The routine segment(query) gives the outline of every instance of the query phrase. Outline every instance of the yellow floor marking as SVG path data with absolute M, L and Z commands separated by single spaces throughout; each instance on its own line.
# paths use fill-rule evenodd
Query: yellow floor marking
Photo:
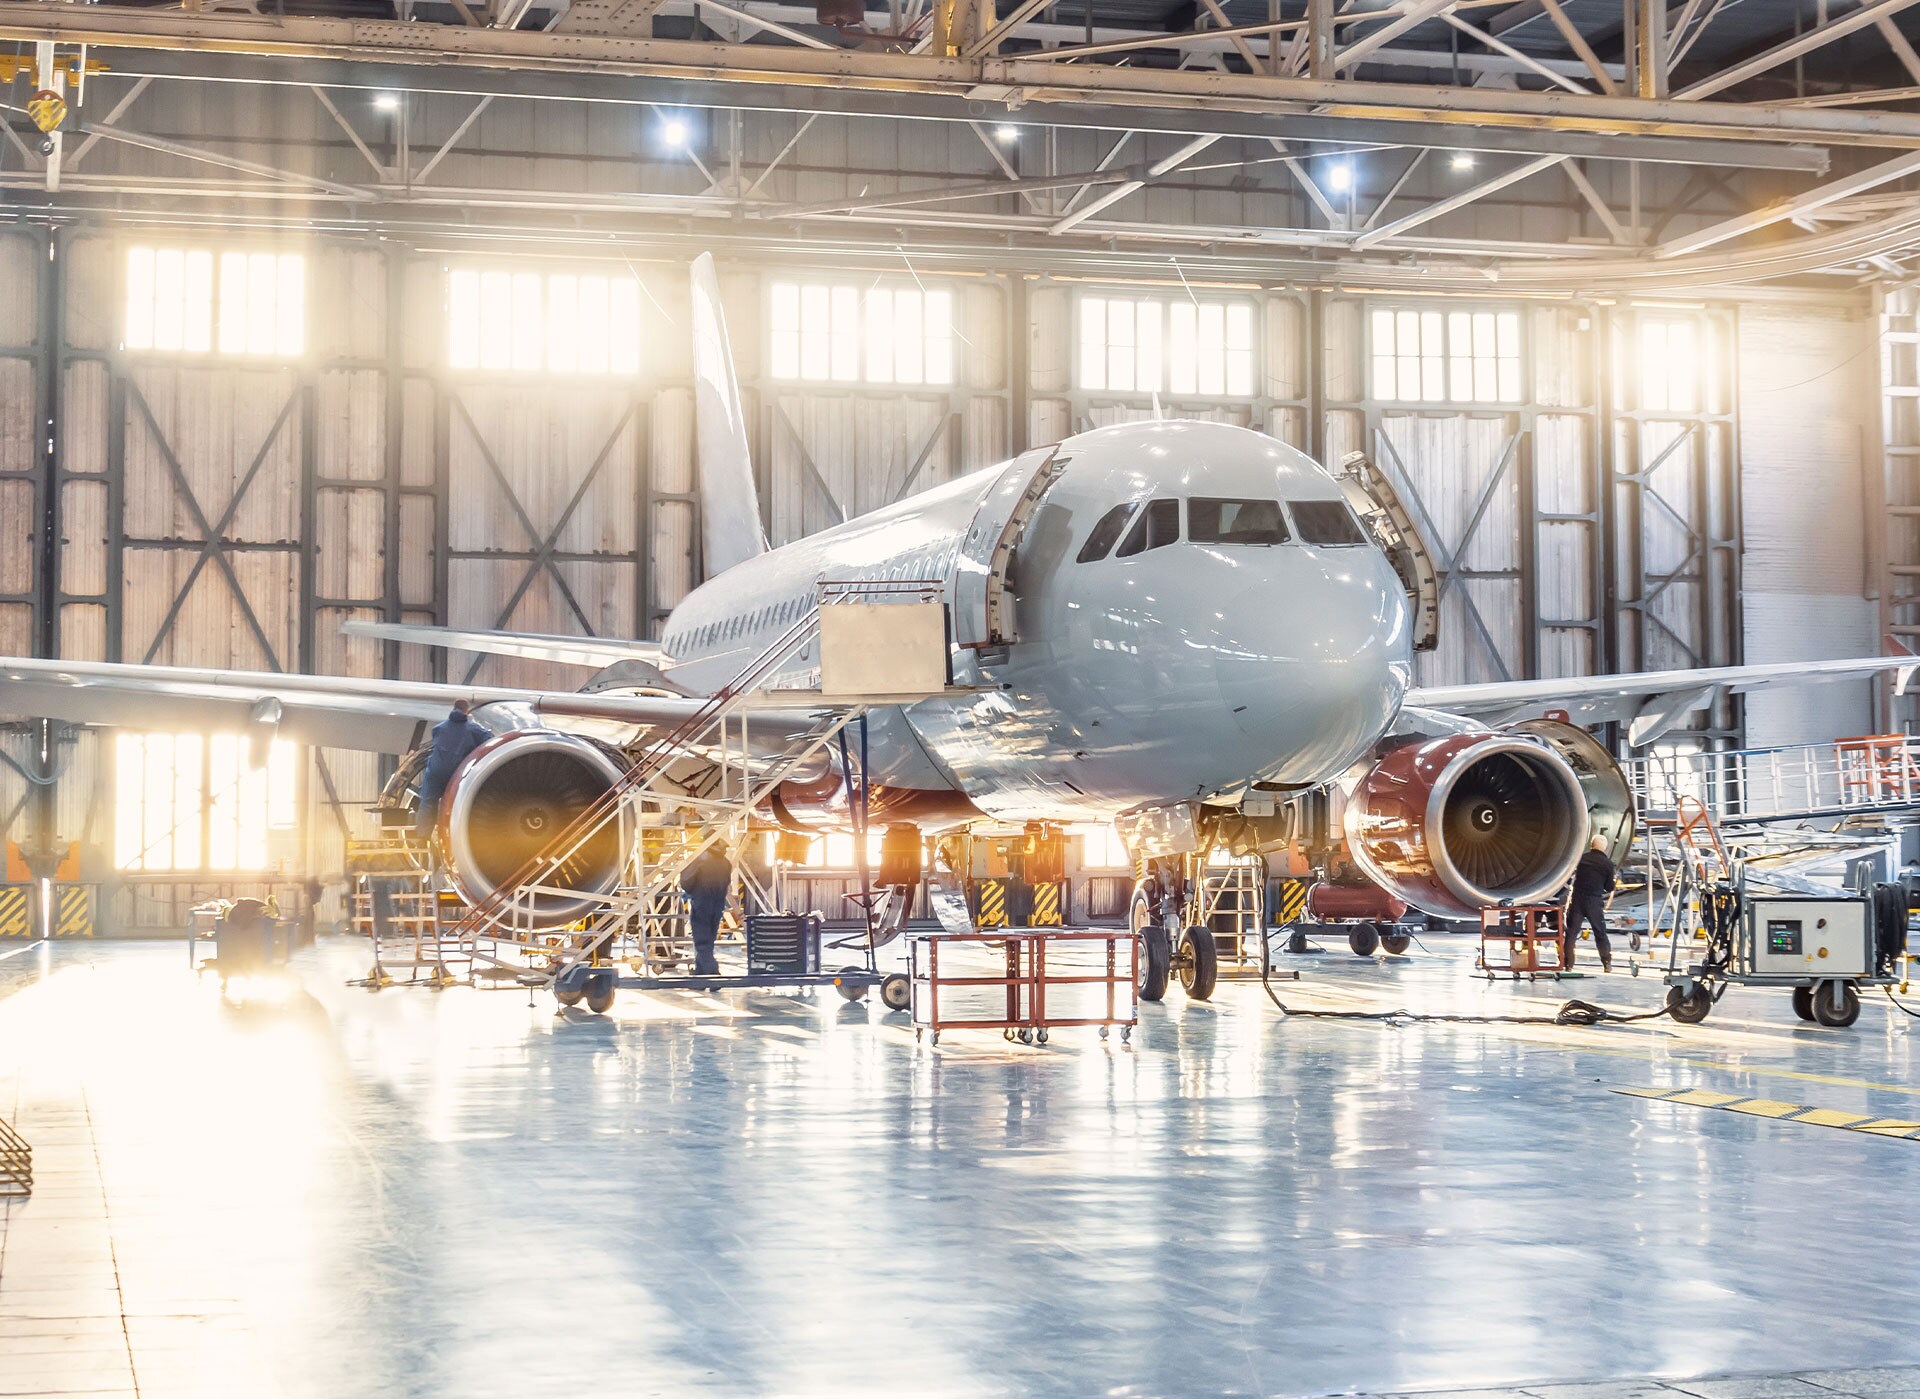
M 1671 1090 L 1615 1087 L 1612 1092 L 1645 1099 L 1727 1111 L 1770 1119 L 1867 1133 L 1894 1139 L 1920 1140 L 1920 1121 L 1884 1117 L 1874 1114 L 1808 1106 L 1693 1088 Z

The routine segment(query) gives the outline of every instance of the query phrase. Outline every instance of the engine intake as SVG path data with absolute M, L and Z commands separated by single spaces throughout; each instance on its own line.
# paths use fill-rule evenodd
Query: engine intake
M 1368 876 L 1423 911 L 1441 916 L 1476 917 L 1480 909 L 1498 904 L 1536 902 L 1551 897 L 1566 882 L 1586 845 L 1589 829 L 1587 797 L 1572 766 L 1555 750 L 1529 738 L 1486 733 L 1453 735 L 1394 749 L 1366 774 L 1347 803 L 1344 821 L 1349 852 Z
M 438 816 L 443 849 L 454 885 L 469 905 L 482 902 L 550 847 L 581 813 L 603 796 L 624 774 L 615 754 L 586 738 L 535 728 L 509 732 L 477 748 L 457 770 L 440 803 Z M 630 835 L 623 816 L 607 820 L 555 872 L 539 882 L 565 890 L 532 895 L 531 922 L 540 929 L 561 926 L 592 913 L 619 882 Z

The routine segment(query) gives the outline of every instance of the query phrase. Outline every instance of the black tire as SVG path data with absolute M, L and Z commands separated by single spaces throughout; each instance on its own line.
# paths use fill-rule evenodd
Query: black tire
M 1698 1024 L 1705 1020 L 1713 1007 L 1713 998 L 1703 985 L 1696 984 L 1687 990 L 1677 987 L 1669 988 L 1666 999 L 1666 1005 L 1672 1018 L 1681 1023 Z
M 1795 987 L 1791 993 L 1792 1007 L 1797 1017 L 1803 1021 L 1812 1022 L 1814 1018 L 1812 1003 L 1812 987 Z
M 563 1007 L 575 1007 L 583 1000 L 586 994 L 584 990 L 576 989 L 568 991 L 556 990 L 554 993 L 556 1001 Z
M 1817 1023 L 1827 1028 L 1847 1028 L 1857 1021 L 1860 1011 L 1860 999 L 1857 991 L 1851 982 L 1826 982 L 1815 987 L 1812 999 L 1813 1016 Z M 1840 994 L 1840 1007 L 1836 1010 L 1833 1005 L 1833 987 L 1837 984 Z
M 614 977 L 610 974 L 601 973 L 593 976 L 589 979 L 585 994 L 586 1003 L 589 1010 L 595 1014 L 604 1014 L 609 1010 L 615 999 L 616 986 Z
M 911 1003 L 911 982 L 905 974 L 893 973 L 884 978 L 880 985 L 880 998 L 887 1011 L 899 1012 L 909 1010 Z
M 1354 955 L 1361 957 L 1372 957 L 1376 952 L 1380 943 L 1379 935 L 1371 925 L 1363 925 L 1350 932 L 1348 937 L 1349 945 Z
M 1140 930 L 1136 983 L 1138 999 L 1148 1002 L 1159 1002 L 1164 1000 L 1169 984 L 1172 957 L 1168 935 L 1163 928 L 1150 925 Z
M 1412 934 L 1398 931 L 1383 931 L 1380 935 L 1380 947 L 1388 954 L 1394 956 L 1403 956 L 1408 952 L 1412 944 Z
M 1180 983 L 1189 998 L 1204 1001 L 1210 999 L 1217 985 L 1218 975 L 1218 954 L 1216 938 L 1210 928 L 1190 925 L 1183 933 L 1178 970 Z
M 836 989 L 847 1002 L 856 1002 L 864 999 L 868 988 L 864 983 L 858 981 L 851 983 L 843 979 L 835 982 Z M 840 974 L 842 978 L 852 977 L 859 978 L 866 976 L 864 969 L 855 967 L 843 968 Z

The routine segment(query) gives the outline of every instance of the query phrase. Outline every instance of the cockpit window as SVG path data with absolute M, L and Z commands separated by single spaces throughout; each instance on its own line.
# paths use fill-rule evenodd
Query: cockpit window
M 1354 545 L 1366 543 L 1366 537 L 1346 505 L 1339 500 L 1289 501 L 1289 507 L 1302 538 L 1309 543 L 1323 545 Z
M 1105 557 L 1119 538 L 1129 517 L 1138 502 L 1129 502 L 1114 507 L 1098 520 L 1076 557 L 1076 562 L 1083 563 L 1099 560 Z
M 1127 557 L 1177 542 L 1180 536 L 1179 500 L 1166 499 L 1153 501 L 1142 511 L 1116 552 L 1116 557 Z
M 1279 502 L 1270 500 L 1205 498 L 1194 498 L 1188 501 L 1188 535 L 1193 543 L 1233 545 L 1276 545 L 1286 543 L 1290 536 Z

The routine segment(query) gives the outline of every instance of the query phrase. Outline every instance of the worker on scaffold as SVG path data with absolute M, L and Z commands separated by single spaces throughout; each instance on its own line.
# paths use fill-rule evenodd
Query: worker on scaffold
M 456 770 L 474 750 L 493 737 L 492 731 L 471 718 L 469 701 L 455 700 L 447 719 L 433 727 L 428 757 L 417 791 L 416 832 L 423 841 L 430 838 L 437 816 L 438 804 Z

